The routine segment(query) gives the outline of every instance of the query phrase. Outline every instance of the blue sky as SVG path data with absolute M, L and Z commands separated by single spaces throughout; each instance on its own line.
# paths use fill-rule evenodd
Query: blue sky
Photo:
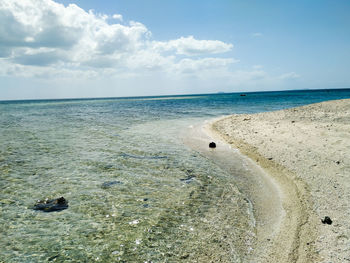
M 118 1 L 34 0 L 22 1 L 0 0 L 0 99 L 131 96 L 243 91 L 330 88 L 350 88 L 350 1 L 236 1 L 232 0 L 208 1 L 192 1 L 128 0 Z

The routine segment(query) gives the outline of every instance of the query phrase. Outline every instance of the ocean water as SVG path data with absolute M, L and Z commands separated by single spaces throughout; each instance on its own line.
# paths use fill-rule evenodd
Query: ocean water
M 183 139 L 189 126 L 226 114 L 270 111 L 333 99 L 350 98 L 349 90 L 326 90 L 248 93 L 242 97 L 239 93 L 158 97 L 20 101 L 4 101 L 0 103 L 0 262 L 243 262 L 254 241 L 254 218 L 249 201 L 235 184 L 235 174 L 229 174 L 214 162 L 184 144 Z M 38 199 L 55 198 L 63 196 L 69 201 L 69 208 L 59 212 L 46 213 L 32 209 Z

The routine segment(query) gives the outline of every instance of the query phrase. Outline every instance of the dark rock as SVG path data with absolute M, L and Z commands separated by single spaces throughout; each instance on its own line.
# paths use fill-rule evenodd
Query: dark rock
M 336 161 L 336 165 L 337 163 L 339 166 L 340 162 L 341 161 Z
M 48 261 L 52 261 L 59 257 L 59 255 L 55 255 L 49 258 L 48 257 Z
M 123 157 L 124 158 L 144 159 L 151 159 L 149 160 L 156 159 L 166 159 L 169 157 L 165 156 L 157 156 L 159 155 L 150 156 L 134 155 L 133 154 L 122 153 L 119 155 Z
M 190 255 L 188 254 L 184 254 L 186 255 L 183 255 L 179 258 L 182 259 L 188 259 Z
M 180 179 L 180 181 L 187 183 L 187 184 L 192 182 L 194 180 L 195 176 L 188 176 L 188 177 Z
M 44 200 L 40 200 L 35 204 L 33 209 L 35 210 L 39 210 L 45 212 L 50 212 L 61 211 L 68 208 L 68 201 L 63 197 L 59 197 L 61 198 L 53 199 L 49 200 L 49 199 Z
M 108 182 L 104 182 L 101 187 L 104 189 L 110 188 L 115 185 L 120 184 L 124 184 L 120 181 L 106 181 Z
M 210 142 L 209 144 L 209 148 L 216 148 L 216 143 L 214 142 Z
M 110 165 L 105 165 L 103 168 L 107 170 L 110 169 L 114 168 L 113 167 L 113 165 L 108 164 Z
M 320 221 L 324 224 L 328 224 L 331 225 L 332 224 L 332 220 L 329 218 L 331 217 L 325 216 L 325 218 Z
M 240 94 L 240 96 L 246 96 L 246 94 Z

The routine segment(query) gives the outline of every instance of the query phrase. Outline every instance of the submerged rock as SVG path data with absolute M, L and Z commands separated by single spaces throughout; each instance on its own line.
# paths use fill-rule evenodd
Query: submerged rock
M 188 177 L 180 179 L 180 181 L 184 182 L 188 184 L 192 182 L 195 178 L 195 176 L 188 176 Z
M 54 199 L 48 200 L 50 199 L 40 200 L 35 204 L 33 209 L 36 210 L 40 210 L 44 212 L 48 212 L 61 211 L 68 208 L 68 201 L 63 197 L 59 197 L 61 198 Z
M 48 257 L 48 261 L 52 261 L 59 257 L 61 255 L 55 255 L 49 258 Z
M 119 184 L 124 184 L 120 181 L 108 181 L 106 182 L 105 182 L 100 186 L 104 189 L 111 188 L 113 186 Z
M 209 144 L 209 148 L 216 148 L 216 143 L 214 142 L 210 142 Z
M 132 154 L 122 153 L 119 155 L 125 158 L 143 159 L 151 159 L 149 160 L 156 159 L 166 159 L 169 157 L 165 156 L 152 155 L 150 156 L 136 155 Z

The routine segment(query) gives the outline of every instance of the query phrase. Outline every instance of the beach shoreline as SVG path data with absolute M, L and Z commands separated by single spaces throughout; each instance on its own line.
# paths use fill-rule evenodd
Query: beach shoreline
M 230 176 L 233 176 L 233 181 L 247 202 L 249 202 L 250 210 L 246 216 L 250 217 L 254 225 L 254 231 L 253 235 L 245 236 L 241 236 L 239 240 L 246 240 L 244 243 L 238 242 L 234 245 L 240 247 L 242 262 L 261 262 L 269 253 L 267 252 L 271 250 L 271 240 L 276 232 L 276 229 L 279 229 L 284 215 L 282 207 L 280 190 L 275 182 L 260 167 L 226 143 L 214 132 L 210 128 L 212 124 L 216 119 L 190 127 L 183 138 L 185 144 L 213 162 Z M 216 141 L 216 148 L 212 149 L 208 148 L 208 142 Z M 229 227 L 236 227 L 234 225 Z
M 273 194 L 259 189 L 257 193 L 253 192 L 260 187 L 250 186 L 250 193 L 243 189 L 243 192 L 247 194 L 249 198 L 255 200 L 254 215 L 257 222 L 256 231 L 257 235 L 253 254 L 249 258 L 249 262 L 314 262 L 313 244 L 314 234 L 309 229 L 301 229 L 300 225 L 305 225 L 310 224 L 311 217 L 305 204 L 310 201 L 306 187 L 302 182 L 295 183 L 292 178 L 294 174 L 256 152 L 252 146 L 239 142 L 239 150 L 242 155 L 250 159 L 252 163 L 256 165 L 262 169 L 263 173 L 257 171 L 256 176 L 258 177 L 265 176 L 264 181 L 272 181 L 277 191 L 273 199 L 280 199 L 280 207 L 277 208 L 280 215 L 278 223 L 272 224 L 268 217 L 272 217 L 276 216 L 276 212 L 272 214 L 271 209 L 277 209 L 270 206 L 263 200 L 260 195 Z M 213 139 L 222 143 L 227 143 L 225 137 L 213 128 L 214 123 L 205 127 L 206 131 Z M 231 141 L 228 144 L 238 149 L 236 144 Z M 308 240 L 304 242 L 309 244 L 306 248 L 300 240 Z M 252 183 L 251 178 L 248 178 L 247 184 Z M 223 117 L 216 121 L 227 118 Z M 303 201 L 299 196 L 303 196 Z M 313 227 L 315 222 L 311 222 Z
M 344 262 L 349 261 L 349 240 L 350 232 L 346 224 L 346 219 L 349 215 L 349 211 L 343 208 L 349 207 L 347 197 L 350 193 L 350 186 L 346 179 L 349 174 L 349 163 L 345 156 L 350 153 L 350 141 L 346 136 L 350 129 L 349 121 L 350 113 L 350 100 L 338 100 L 313 104 L 305 106 L 273 112 L 250 114 L 233 115 L 220 118 L 209 125 L 206 130 L 214 138 L 222 140 L 248 157 L 263 169 L 277 185 L 281 192 L 282 205 L 284 214 L 280 226 L 269 241 L 270 249 L 262 258 L 263 262 Z M 327 216 L 333 219 L 333 224 L 322 224 L 321 219 Z M 265 246 L 267 241 L 257 245 L 257 251 Z

